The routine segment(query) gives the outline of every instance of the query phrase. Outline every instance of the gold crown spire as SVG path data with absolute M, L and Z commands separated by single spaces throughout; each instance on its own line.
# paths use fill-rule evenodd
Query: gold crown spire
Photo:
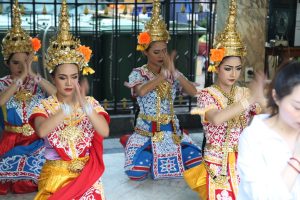
M 138 37 L 138 42 L 137 49 L 138 51 L 142 51 L 146 50 L 149 46 L 151 42 L 158 41 L 163 41 L 167 43 L 170 38 L 170 36 L 165 23 L 163 19 L 161 18 L 160 13 L 160 1 L 158 0 L 153 0 L 153 4 L 152 15 L 151 19 L 145 24 L 144 31 L 139 34 Z
M 246 55 L 246 48 L 241 39 L 240 35 L 237 31 L 236 23 L 237 11 L 237 4 L 236 0 L 230 0 L 229 11 L 229 13 L 227 19 L 227 23 L 224 29 L 221 33 L 217 35 L 214 47 L 216 48 L 210 50 L 210 59 L 213 63 L 213 64 L 209 66 L 208 71 L 211 72 L 217 72 L 216 68 L 220 63 L 222 61 L 224 57 L 231 56 L 235 56 L 242 57 Z
M 66 0 L 63 0 L 62 2 L 60 19 L 59 21 L 58 32 L 56 38 L 50 42 L 50 46 L 47 50 L 46 61 L 46 65 L 49 72 L 52 73 L 55 68 L 59 65 L 68 63 L 77 64 L 80 71 L 85 70 L 83 72 L 84 74 L 87 69 L 90 70 L 86 73 L 93 73 L 92 69 L 88 67 L 88 63 L 90 58 L 91 50 L 87 47 L 80 45 L 80 40 L 74 37 L 70 32 L 69 15 Z
M 18 0 L 15 0 L 15 4 L 13 6 L 13 17 L 12 30 L 14 30 L 14 32 L 19 33 L 22 31 L 21 24 L 21 17 L 20 10 L 18 2 Z
M 236 21 L 237 13 L 237 1 L 235 0 L 231 0 L 230 2 L 228 18 L 227 19 L 227 24 L 225 28 L 216 38 L 216 43 L 215 48 L 223 48 L 225 49 L 225 53 L 224 57 L 229 56 L 238 56 L 242 57 L 246 55 L 246 48 L 241 39 L 240 35 L 237 31 Z
M 13 12 L 12 27 L 5 36 L 2 41 L 2 52 L 4 59 L 4 60 L 8 60 L 9 56 L 14 53 L 29 53 L 34 52 L 34 50 L 32 46 L 31 37 L 27 34 L 25 30 L 22 29 L 21 24 L 21 16 L 20 9 L 18 4 L 18 0 L 15 0 L 15 2 L 13 6 Z
M 164 41 L 168 42 L 168 41 L 170 38 L 170 36 L 165 23 L 163 19 L 161 18 L 160 13 L 161 13 L 160 9 L 160 5 L 161 5 L 159 0 L 154 0 L 153 3 L 152 17 L 151 17 L 150 21 L 147 22 L 145 26 L 145 31 L 149 32 L 151 36 L 151 41 Z

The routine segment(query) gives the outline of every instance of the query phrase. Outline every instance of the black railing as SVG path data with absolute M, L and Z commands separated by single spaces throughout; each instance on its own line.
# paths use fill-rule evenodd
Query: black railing
M 112 0 L 108 1 L 92 0 L 67 0 L 69 9 L 71 28 L 74 35 L 80 37 L 81 43 L 90 46 L 93 51 L 93 56 L 91 60 L 91 66 L 95 69 L 96 73 L 90 77 L 91 89 L 91 94 L 103 104 L 112 113 L 121 113 L 132 112 L 135 102 L 131 99 L 129 90 L 122 84 L 128 80 L 128 76 L 132 69 L 140 66 L 145 63 L 145 58 L 141 53 L 136 51 L 137 36 L 144 26 L 144 23 L 150 19 L 152 3 L 146 0 L 141 3 L 140 0 Z M 203 81 L 205 86 L 210 85 L 212 79 L 211 74 L 206 72 L 207 66 L 207 55 L 208 49 L 212 44 L 215 16 L 215 11 L 216 0 L 163 0 L 161 4 L 162 15 L 165 20 L 171 36 L 171 40 L 168 45 L 170 50 L 177 49 L 176 65 L 186 76 L 190 81 L 196 81 L 196 71 L 199 75 L 199 67 L 197 63 L 200 55 L 205 61 L 200 70 Z M 49 26 L 57 27 L 58 23 L 61 1 L 55 0 L 19 0 L 19 4 L 23 13 L 22 18 L 24 28 L 33 36 L 37 35 L 42 39 L 49 40 L 49 38 L 55 34 L 53 31 L 45 34 L 42 32 Z M 0 25 L 1 39 L 11 25 L 11 10 L 14 0 L 0 1 Z M 188 111 L 196 100 L 188 97 L 178 96 L 175 103 L 175 107 L 181 107 Z M 203 35 L 207 36 L 204 42 L 206 50 L 199 55 L 199 44 L 198 39 Z M 7 72 L 0 68 L 0 74 L 3 75 Z M 42 35 L 46 35 L 45 39 Z

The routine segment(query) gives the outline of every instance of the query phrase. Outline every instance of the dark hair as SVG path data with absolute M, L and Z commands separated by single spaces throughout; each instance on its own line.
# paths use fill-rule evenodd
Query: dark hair
M 286 63 L 279 67 L 269 89 L 267 99 L 268 97 L 268 106 L 271 110 L 271 114 L 272 116 L 277 114 L 278 112 L 278 107 L 273 97 L 272 96 L 272 90 L 275 89 L 276 95 L 276 99 L 280 101 L 281 100 L 285 97 L 291 94 L 293 90 L 296 86 L 300 85 L 300 63 L 295 61 L 290 61 Z
M 54 67 L 54 69 L 50 74 L 53 79 L 54 77 L 56 72 L 59 65 L 58 65 Z

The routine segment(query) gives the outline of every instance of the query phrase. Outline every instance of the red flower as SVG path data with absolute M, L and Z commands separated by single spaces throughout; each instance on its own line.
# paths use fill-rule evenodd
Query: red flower
M 84 56 L 86 62 L 90 62 L 89 61 L 91 57 L 92 51 L 89 47 L 82 45 L 80 46 L 79 46 L 77 50 L 81 52 Z
M 146 45 L 150 44 L 151 40 L 151 37 L 149 33 L 147 32 L 141 32 L 138 37 L 138 43 L 141 44 L 146 44 Z
M 36 52 L 41 48 L 41 41 L 37 38 L 32 38 L 32 40 L 31 41 L 33 50 Z
M 224 57 L 225 53 L 225 49 L 223 48 L 219 49 L 211 49 L 210 52 L 210 60 L 213 62 L 221 62 Z

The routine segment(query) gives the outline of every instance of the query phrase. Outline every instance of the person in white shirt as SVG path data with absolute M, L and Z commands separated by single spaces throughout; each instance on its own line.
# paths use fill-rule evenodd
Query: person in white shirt
M 238 169 L 240 177 L 240 182 L 238 195 L 238 199 L 245 200 L 300 200 L 300 107 L 300 62 L 289 62 L 279 69 L 273 81 L 269 94 L 269 99 L 268 104 L 272 114 L 257 115 L 253 120 L 250 126 L 244 129 L 239 141 L 239 146 Z

